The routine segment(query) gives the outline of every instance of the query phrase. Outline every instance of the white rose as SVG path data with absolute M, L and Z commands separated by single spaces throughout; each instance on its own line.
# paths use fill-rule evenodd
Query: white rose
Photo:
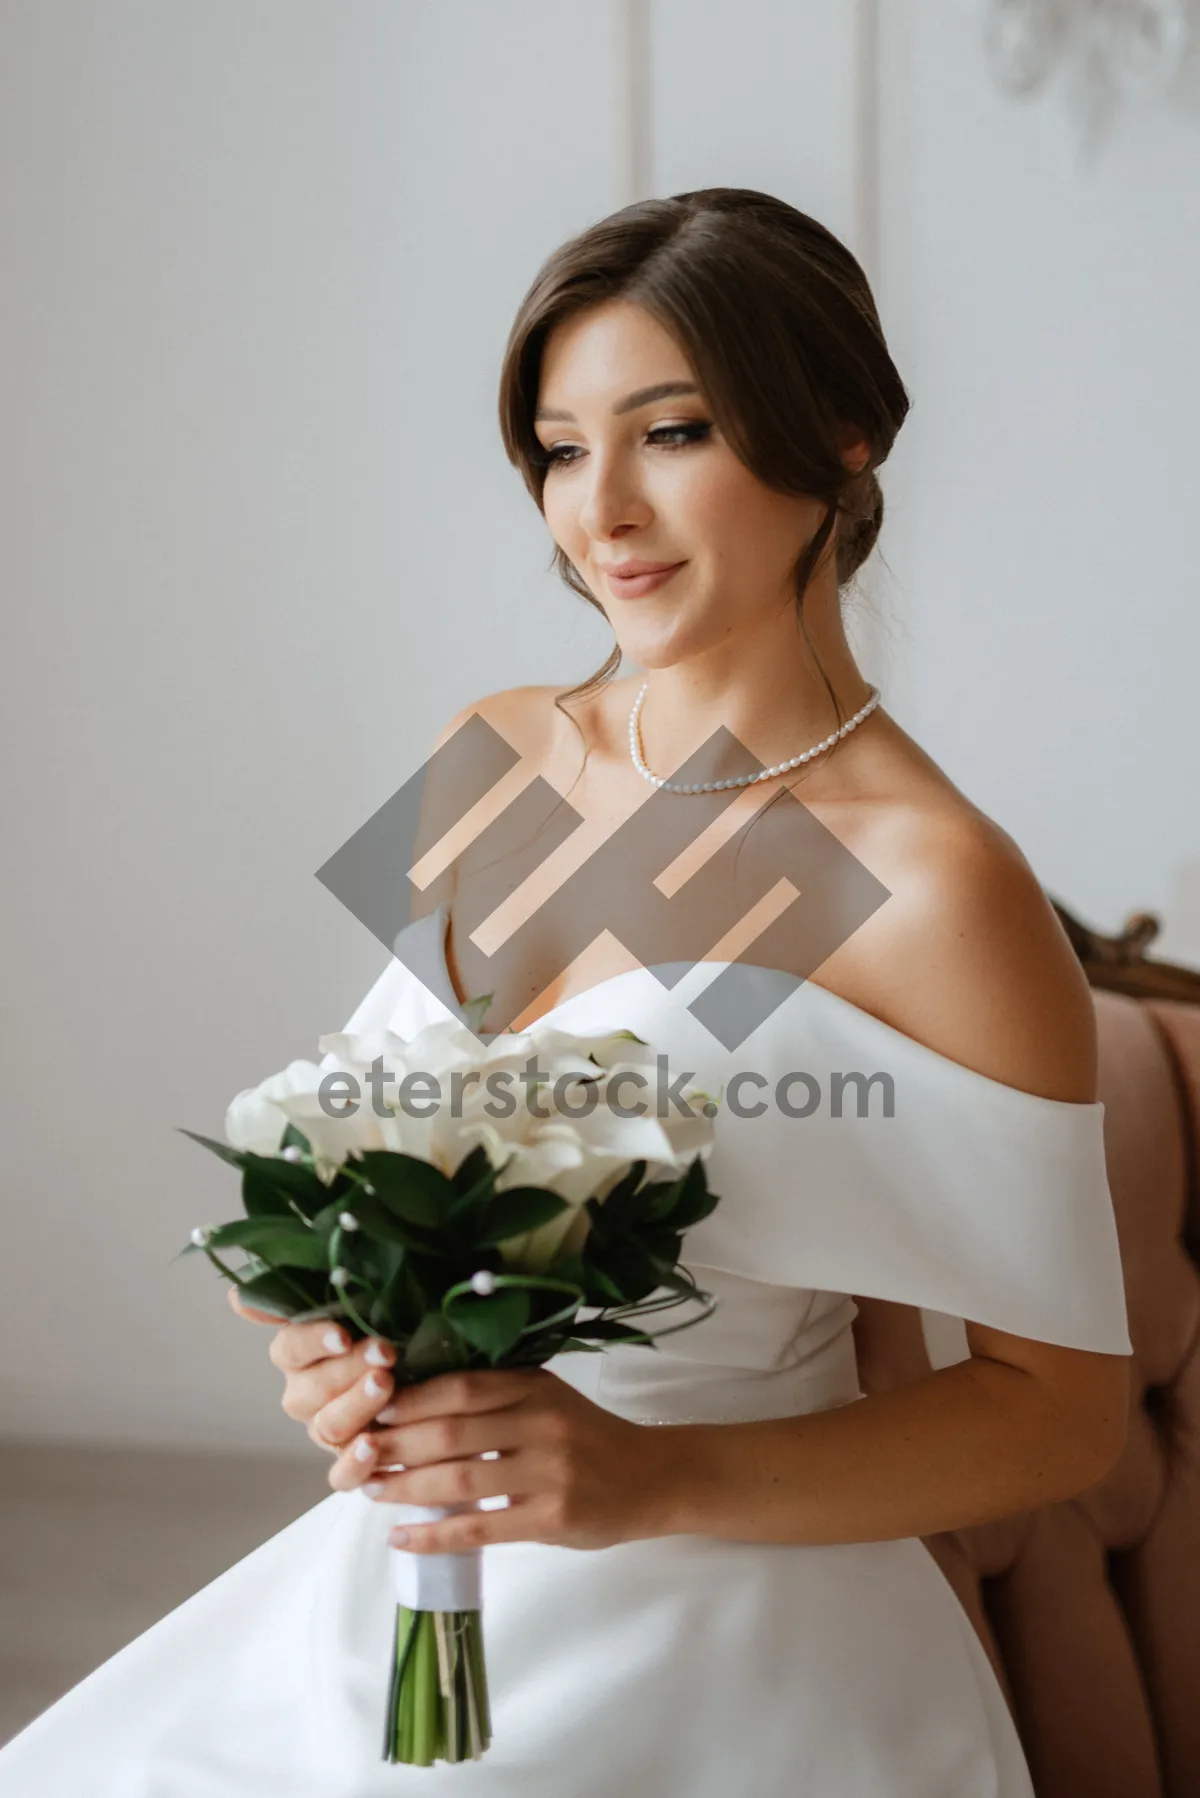
M 236 1096 L 226 1112 L 226 1136 L 233 1146 L 266 1155 L 277 1155 L 285 1128 L 290 1121 L 311 1143 L 317 1172 L 328 1183 L 351 1154 L 368 1150 L 401 1151 L 427 1161 L 451 1176 L 471 1149 L 481 1144 L 497 1170 L 497 1191 L 521 1185 L 544 1186 L 566 1200 L 571 1209 L 501 1250 L 506 1259 L 532 1269 L 581 1246 L 587 1230 L 586 1198 L 605 1195 L 636 1159 L 646 1160 L 648 1179 L 681 1172 L 695 1155 L 709 1153 L 712 1124 L 699 1110 L 696 1117 L 622 1117 L 607 1105 L 608 1084 L 630 1069 L 645 1076 L 644 1088 L 625 1080 L 615 1095 L 628 1110 L 644 1102 L 656 1065 L 655 1050 L 624 1031 L 588 1038 L 539 1024 L 524 1032 L 502 1033 L 483 1045 L 465 1025 L 452 1018 L 431 1025 L 407 1041 L 389 1030 L 326 1034 L 319 1039 L 322 1062 L 294 1061 L 286 1069 Z M 357 1084 L 358 1099 L 340 1091 L 321 1099 L 320 1088 L 330 1074 L 346 1074 Z M 370 1081 L 373 1062 L 382 1062 L 381 1102 L 388 1116 L 376 1114 Z M 401 1105 L 399 1087 L 410 1075 L 427 1076 Z M 709 1096 L 689 1087 L 683 1100 L 698 1105 Z M 529 1090 L 526 1072 L 532 1059 L 536 1086 Z M 505 1077 L 495 1092 L 486 1083 L 493 1076 Z M 562 1082 L 561 1106 L 553 1096 Z
M 296 1059 L 284 1070 L 271 1076 L 256 1087 L 245 1089 L 236 1095 L 227 1108 L 225 1126 L 227 1141 L 236 1149 L 266 1156 L 277 1155 L 289 1118 L 281 1103 L 297 1094 L 315 1091 L 321 1074 L 315 1063 Z

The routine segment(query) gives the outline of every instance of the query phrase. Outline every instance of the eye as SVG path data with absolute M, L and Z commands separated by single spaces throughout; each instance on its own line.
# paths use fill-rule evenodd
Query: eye
M 702 441 L 710 435 L 712 427 L 709 422 L 696 420 L 676 425 L 653 427 L 646 435 L 647 442 L 655 442 L 657 447 L 670 451 L 681 449 Z M 579 450 L 578 445 L 556 445 L 543 452 L 538 458 L 540 465 L 546 468 L 571 465 L 577 458 L 575 452 Z M 676 441 L 660 441 L 668 438 Z

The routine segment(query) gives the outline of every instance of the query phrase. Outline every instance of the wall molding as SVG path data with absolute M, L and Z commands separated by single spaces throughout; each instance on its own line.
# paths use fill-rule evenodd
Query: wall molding
M 614 0 L 617 47 L 616 64 L 616 153 L 618 208 L 652 196 L 654 189 L 653 148 L 653 96 L 650 0 Z

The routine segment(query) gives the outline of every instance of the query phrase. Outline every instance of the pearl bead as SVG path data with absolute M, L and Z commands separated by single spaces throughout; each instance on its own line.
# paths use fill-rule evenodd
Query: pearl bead
M 655 788 L 682 794 L 718 792 L 747 787 L 778 776 L 804 764 L 814 756 L 823 753 L 856 728 L 870 713 L 880 701 L 881 693 L 877 687 L 872 689 L 870 698 L 858 712 L 835 732 L 807 750 L 788 760 L 754 774 L 705 783 L 674 783 L 653 773 L 646 764 L 641 754 L 638 727 L 639 714 L 649 684 L 646 680 L 637 695 L 629 716 L 629 744 L 631 760 L 636 770 Z

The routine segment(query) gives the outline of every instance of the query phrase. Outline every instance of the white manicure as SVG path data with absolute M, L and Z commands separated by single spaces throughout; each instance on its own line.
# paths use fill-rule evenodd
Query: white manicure
M 365 1352 L 364 1359 L 367 1364 L 376 1367 L 386 1367 L 391 1365 L 387 1352 L 378 1341 L 372 1340 Z
M 340 1333 L 335 1330 L 329 1330 L 323 1336 L 323 1346 L 332 1353 L 341 1353 L 344 1348 L 344 1341 Z
M 353 1451 L 356 1459 L 361 1462 L 367 1462 L 374 1458 L 376 1452 L 375 1447 L 368 1438 L 362 1437 L 357 1442 Z
M 373 1398 L 383 1395 L 385 1389 L 373 1375 L 368 1375 L 364 1383 L 364 1391 L 366 1395 Z

